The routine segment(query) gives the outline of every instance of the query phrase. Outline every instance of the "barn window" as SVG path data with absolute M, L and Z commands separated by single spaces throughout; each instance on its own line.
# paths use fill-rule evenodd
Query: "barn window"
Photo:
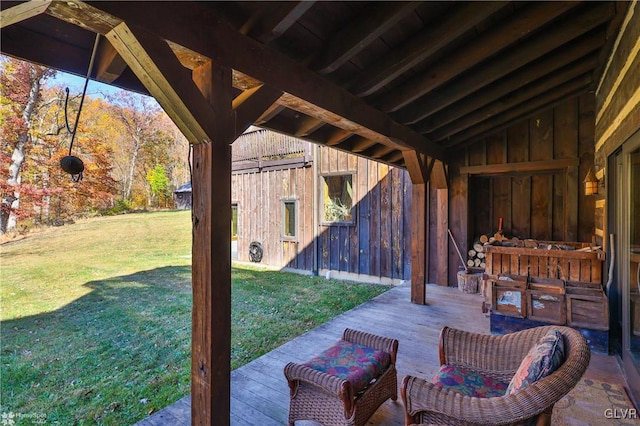
M 327 223 L 353 223 L 353 213 L 352 215 L 354 194 L 353 193 L 353 174 L 341 174 L 339 175 L 327 175 L 323 176 L 323 214 L 323 221 Z
M 233 241 L 237 240 L 238 234 L 238 205 L 233 203 L 232 208 L 232 212 L 231 233 L 231 237 L 232 241 Z
M 297 216 L 297 201 L 288 199 L 290 200 L 283 200 L 282 204 L 283 206 L 283 222 L 282 220 L 283 228 L 282 233 L 284 238 L 294 238 L 298 235 L 296 234 Z

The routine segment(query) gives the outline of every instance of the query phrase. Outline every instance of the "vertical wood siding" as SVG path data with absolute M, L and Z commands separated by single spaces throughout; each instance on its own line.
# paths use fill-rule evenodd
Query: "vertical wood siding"
M 503 228 L 506 235 L 545 240 L 589 242 L 594 234 L 594 199 L 584 195 L 582 182 L 588 170 L 593 167 L 595 137 L 593 125 L 595 102 L 593 95 L 584 95 L 567 101 L 528 119 L 519 122 L 468 147 L 464 154 L 452 159 L 450 166 L 450 219 L 452 232 L 469 246 L 481 234 L 491 235 L 498 230 L 499 217 L 503 219 Z M 561 171 L 520 174 L 504 174 L 469 176 L 458 173 L 461 166 L 476 166 L 546 160 L 579 159 L 578 165 Z M 449 285 L 455 285 L 458 261 L 454 250 L 450 247 Z M 468 179 L 467 212 L 464 208 L 464 195 L 454 193 L 467 185 L 464 179 Z
M 319 268 L 357 274 L 399 279 L 410 279 L 410 234 L 411 185 L 408 173 L 404 170 L 361 158 L 335 149 L 320 147 L 319 174 L 334 173 L 354 173 L 354 192 L 355 220 L 353 224 L 341 224 L 329 225 L 321 223 L 319 229 Z
M 318 174 L 354 172 L 354 192 L 355 220 L 353 224 L 328 225 L 320 223 L 318 230 L 318 268 L 355 274 L 398 279 L 410 279 L 411 274 L 410 229 L 411 183 L 406 171 L 330 148 L 319 147 Z M 312 271 L 314 250 L 313 205 L 314 190 L 313 167 L 300 167 L 280 170 L 246 171 L 232 175 L 232 200 L 238 207 L 238 260 L 249 261 L 248 252 L 249 244 L 254 241 L 261 242 L 264 252 L 261 264 Z M 282 199 L 297 199 L 297 239 L 291 240 L 282 237 Z M 318 186 L 322 183 L 319 177 Z

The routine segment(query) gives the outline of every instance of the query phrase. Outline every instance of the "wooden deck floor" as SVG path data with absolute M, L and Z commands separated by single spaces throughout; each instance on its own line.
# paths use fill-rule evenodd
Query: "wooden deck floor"
M 282 370 L 288 361 L 303 362 L 324 349 L 339 338 L 344 328 L 349 327 L 399 339 L 397 365 L 399 382 L 407 374 L 428 378 L 432 377 L 439 365 L 437 340 L 441 328 L 446 325 L 471 331 L 489 333 L 489 319 L 481 311 L 481 296 L 477 294 L 465 294 L 456 289 L 427 285 L 427 306 L 410 304 L 410 285 L 403 285 L 392 289 L 369 302 L 339 316 L 309 332 L 283 345 L 231 373 L 231 425 L 286 425 L 288 415 L 289 391 Z M 139 422 L 136 426 L 190 425 L 190 397 L 186 396 L 174 404 Z M 614 356 L 595 355 L 585 377 L 616 383 L 625 383 Z M 387 401 L 368 422 L 372 425 L 404 425 L 402 401 L 399 397 L 397 402 Z

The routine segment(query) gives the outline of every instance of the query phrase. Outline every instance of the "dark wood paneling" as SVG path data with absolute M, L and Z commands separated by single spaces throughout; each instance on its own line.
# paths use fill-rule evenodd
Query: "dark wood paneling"
M 369 178 L 370 212 L 369 243 L 370 251 L 369 255 L 370 261 L 370 275 L 380 276 L 380 201 L 380 187 L 378 184 L 378 163 L 373 162 L 369 162 L 368 166 L 369 170 Z
M 503 217 L 505 235 L 546 240 L 577 241 L 590 242 L 594 232 L 594 197 L 584 195 L 582 182 L 589 168 L 593 167 L 594 139 L 594 95 L 584 95 L 569 100 L 536 116 L 520 122 L 467 148 L 465 170 L 476 174 L 475 166 L 483 166 L 482 175 L 470 176 L 467 198 L 470 212 L 468 224 L 469 244 L 483 234 L 492 234 L 497 230 L 499 218 Z M 558 170 L 545 170 L 529 168 L 533 171 L 520 172 L 504 166 L 510 164 L 547 164 L 551 161 L 557 162 Z M 452 188 L 460 184 L 461 178 L 455 173 L 456 161 L 450 168 Z M 464 220 L 462 214 L 456 211 L 452 201 L 450 213 L 451 222 Z M 456 261 L 457 254 L 450 254 L 450 264 Z M 490 165 L 496 165 L 496 172 L 491 174 Z M 454 194 L 451 190 L 450 202 Z
M 389 166 L 383 164 L 379 164 L 379 174 L 378 174 L 380 190 L 380 276 L 392 277 L 392 260 L 391 237 L 391 175 L 389 171 Z
M 370 239 L 369 235 L 370 221 L 370 196 L 368 188 L 368 177 L 369 175 L 368 160 L 358 157 L 358 197 L 362 197 L 358 205 L 358 216 L 359 252 L 358 273 L 364 273 L 370 270 Z

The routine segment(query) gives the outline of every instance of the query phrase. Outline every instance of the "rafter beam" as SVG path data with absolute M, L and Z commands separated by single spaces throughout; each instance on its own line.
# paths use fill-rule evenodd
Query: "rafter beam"
M 104 83 L 111 83 L 120 77 L 126 68 L 127 64 L 112 45 L 104 38 L 100 40 L 97 52 L 94 66 L 95 70 L 95 79 Z
M 259 29 L 255 28 L 249 32 L 249 36 L 258 40 L 266 44 L 278 38 L 283 34 L 308 10 L 314 5 L 315 1 L 309 0 L 303 1 L 270 2 L 272 8 L 266 16 L 263 16 L 262 23 Z
M 313 106 L 316 111 L 327 112 L 376 135 L 376 141 L 384 144 L 397 146 L 400 140 L 402 149 L 410 148 L 441 159 L 445 158 L 444 149 L 411 129 L 392 120 L 384 113 L 285 55 L 240 34 L 227 23 L 218 18 L 209 11 L 198 7 L 184 7 L 184 3 L 164 2 L 157 3 L 155 13 L 149 14 L 140 14 L 140 4 L 131 2 L 109 2 L 95 3 L 100 9 L 84 3 L 70 0 L 66 2 L 56 2 L 56 7 L 49 8 L 47 13 L 95 32 L 104 34 L 123 20 L 139 25 L 167 40 L 206 57 L 220 64 L 248 75 L 274 88 L 287 93 Z M 165 20 L 166 15 L 173 18 L 169 21 Z M 118 18 L 109 12 L 117 13 Z
M 262 85 L 252 89 L 246 90 L 235 98 L 232 103 L 232 109 L 234 113 L 234 132 L 235 136 L 234 140 L 239 136 L 251 125 L 258 121 L 261 116 L 273 105 L 282 94 L 282 92 L 264 85 Z
M 433 91 L 430 94 L 412 103 L 411 106 L 398 111 L 392 115 L 398 122 L 406 124 L 417 122 L 478 90 L 525 65 L 541 57 L 552 50 L 570 42 L 607 21 L 612 16 L 613 10 L 611 4 L 601 4 L 560 22 L 556 25 L 524 42 L 522 46 L 507 53 L 498 56 L 488 63 L 479 67 L 472 72 L 457 79 L 455 83 Z M 583 43 L 601 44 L 602 33 L 595 33 L 575 41 L 583 47 Z
M 438 112 L 417 124 L 414 128 L 423 133 L 431 132 L 448 124 L 455 120 L 468 114 L 488 104 L 513 91 L 539 79 L 550 72 L 554 72 L 564 66 L 577 69 L 577 75 L 597 65 L 597 58 L 593 55 L 586 54 L 599 48 L 604 42 L 604 33 L 600 33 L 602 43 L 592 43 L 590 39 L 584 39 L 587 43 L 580 42 L 572 45 L 570 49 L 562 49 L 521 70 L 490 86 L 481 89 L 474 94 Z
M 529 100 L 534 98 L 541 93 L 546 93 L 562 86 L 568 82 L 575 82 L 579 87 L 592 81 L 590 71 L 593 65 L 588 62 L 584 65 L 567 69 L 551 75 L 510 94 L 471 113 L 431 133 L 430 136 L 437 140 L 441 140 L 490 118 L 498 115 L 519 105 L 528 103 Z M 594 64 L 597 60 L 593 58 Z
M 381 110 L 389 112 L 395 111 L 407 105 L 453 78 L 488 57 L 494 54 L 552 20 L 576 5 L 570 2 L 545 2 L 541 3 L 533 3 L 504 24 L 496 27 L 455 52 L 452 56 L 439 61 L 433 66 L 392 90 L 374 102 Z
M 390 153 L 392 151 L 396 150 L 396 148 L 382 145 L 378 145 L 374 146 L 362 151 L 361 155 L 375 159 L 379 159 Z
M 137 27 L 132 27 L 122 22 L 106 33 L 106 37 L 117 51 L 136 74 L 141 81 L 192 144 L 212 142 L 209 135 L 215 134 L 215 123 L 210 119 L 216 115 L 210 105 L 204 98 L 190 77 L 190 72 L 182 66 L 165 41 Z
M 338 145 L 346 140 L 351 137 L 353 133 L 349 131 L 341 129 L 335 129 L 326 139 L 325 145 L 329 146 L 333 146 Z
M 586 91 L 591 81 L 590 75 L 589 78 L 584 80 L 580 79 L 572 81 L 550 91 L 527 101 L 527 102 L 509 110 L 504 113 L 482 122 L 477 125 L 455 134 L 448 139 L 446 146 L 450 148 L 467 141 L 480 135 L 489 134 L 503 127 L 506 123 L 510 123 L 531 115 L 535 112 L 548 107 L 558 101 L 578 95 Z
M 403 158 L 403 152 L 398 150 L 396 150 L 386 155 L 385 157 L 381 158 L 381 161 L 383 161 L 387 163 L 395 164 L 399 164 L 400 160 L 404 159 Z
M 358 20 L 345 26 L 330 39 L 325 50 L 318 55 L 312 66 L 318 73 L 327 74 L 334 71 L 361 51 L 371 43 L 387 31 L 400 20 L 416 9 L 421 3 L 419 2 L 395 1 L 397 2 L 373 2 L 369 9 L 358 15 Z
M 314 132 L 326 124 L 323 121 L 316 118 L 310 117 L 305 117 L 299 125 L 298 128 L 293 136 L 298 137 L 302 137 L 310 134 Z
M 29 1 L 4 10 L 0 11 L 0 29 L 7 27 L 14 24 L 44 13 L 48 9 L 52 2 L 51 0 L 44 1 L 40 0 Z
M 351 92 L 359 96 L 368 96 L 392 81 L 400 75 L 427 58 L 452 41 L 472 28 L 488 16 L 509 4 L 505 2 L 473 2 L 461 8 L 454 13 L 449 15 L 441 22 L 414 37 L 403 45 L 394 49 L 387 55 L 366 69 L 353 80 Z
M 431 169 L 434 163 L 434 159 L 429 159 L 428 157 L 413 150 L 404 150 L 402 153 L 407 170 L 413 184 L 425 184 L 428 182 Z

